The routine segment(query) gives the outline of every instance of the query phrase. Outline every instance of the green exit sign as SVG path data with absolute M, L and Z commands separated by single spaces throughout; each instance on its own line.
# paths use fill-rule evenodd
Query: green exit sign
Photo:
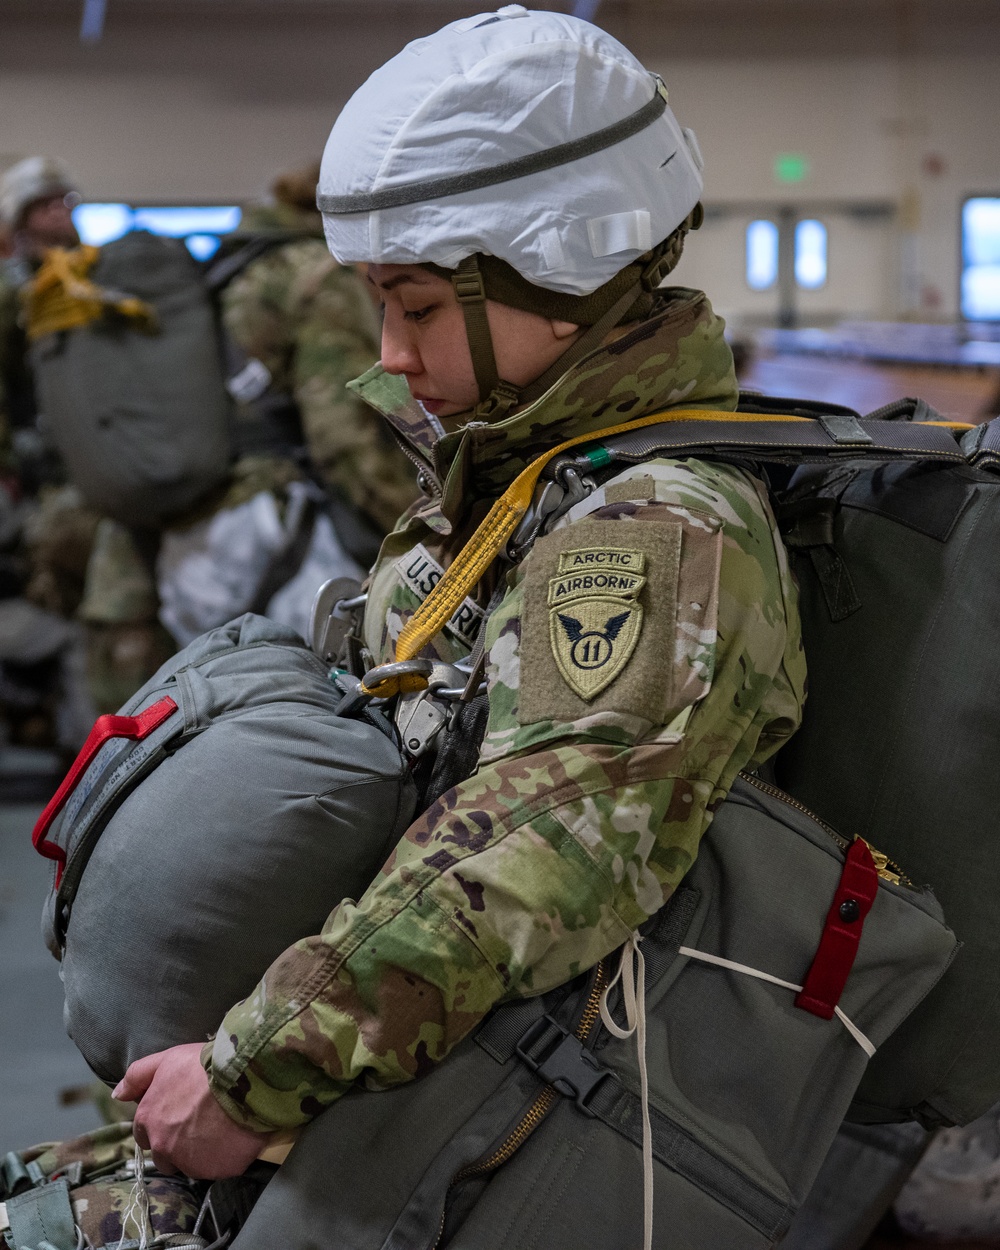
M 807 158 L 801 154 L 789 153 L 781 153 L 776 156 L 774 164 L 774 172 L 777 181 L 783 183 L 799 183 L 805 179 L 809 170 L 809 163 Z

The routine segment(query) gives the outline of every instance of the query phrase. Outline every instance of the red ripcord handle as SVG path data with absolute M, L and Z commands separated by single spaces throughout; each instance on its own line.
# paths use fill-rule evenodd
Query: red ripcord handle
M 828 913 L 819 945 L 801 991 L 796 996 L 795 1005 L 824 1019 L 832 1018 L 856 958 L 866 917 L 872 906 L 878 890 L 878 874 L 870 849 L 865 841 L 859 837 L 850 845 L 832 905 Z
M 41 855 L 57 862 L 55 886 L 59 886 L 65 865 L 67 852 L 63 847 L 46 839 L 49 829 L 65 805 L 82 776 L 104 744 L 115 737 L 142 741 L 168 719 L 177 709 L 177 704 L 169 697 L 165 697 L 136 716 L 102 715 L 95 723 L 82 749 L 36 823 L 32 835 L 32 844 Z

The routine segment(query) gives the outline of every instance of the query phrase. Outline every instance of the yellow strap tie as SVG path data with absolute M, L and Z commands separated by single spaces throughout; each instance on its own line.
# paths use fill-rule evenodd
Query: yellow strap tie
M 26 311 L 27 335 L 32 340 L 61 331 L 83 327 L 99 319 L 109 310 L 135 321 L 140 329 L 150 333 L 157 329 L 156 313 L 152 306 L 137 298 L 106 290 L 89 279 L 88 275 L 99 259 L 100 249 L 89 245 L 84 245 L 72 250 L 54 248 L 47 251 L 43 264 L 26 290 L 23 298 Z

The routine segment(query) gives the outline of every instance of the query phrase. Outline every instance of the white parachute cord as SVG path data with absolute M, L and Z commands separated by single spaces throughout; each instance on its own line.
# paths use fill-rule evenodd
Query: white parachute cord
M 648 1072 L 646 1058 L 645 968 L 644 958 L 639 945 L 642 939 L 638 932 L 634 932 L 623 947 L 617 972 L 602 993 L 599 1004 L 601 1019 L 607 1029 L 617 1038 L 625 1040 L 635 1035 L 636 1039 L 641 1091 L 644 1229 L 643 1250 L 652 1250 L 654 1199 L 654 1185 L 652 1139 L 649 1108 Z M 621 980 L 627 1026 L 624 1030 L 615 1022 L 607 1006 L 608 995 Z
M 145 1160 L 143 1152 L 139 1145 L 134 1143 L 134 1162 L 135 1180 L 129 1195 L 129 1201 L 122 1214 L 122 1241 L 126 1239 L 129 1222 L 135 1225 L 137 1232 L 137 1250 L 148 1250 L 149 1245 L 148 1236 L 150 1203 L 145 1181 Z
M 688 947 L 682 945 L 679 949 L 679 954 L 726 969 L 762 980 L 797 993 L 801 991 L 803 987 L 746 965 Z M 867 1037 L 847 1016 L 839 1006 L 834 1006 L 834 1012 L 849 1033 L 869 1058 L 873 1057 L 877 1048 Z

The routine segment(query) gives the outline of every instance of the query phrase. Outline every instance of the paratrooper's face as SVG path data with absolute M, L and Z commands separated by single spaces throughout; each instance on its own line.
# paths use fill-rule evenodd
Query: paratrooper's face
M 35 201 L 24 213 L 20 233 L 27 238 L 36 251 L 52 247 L 72 248 L 78 245 L 79 237 L 73 222 L 69 195 L 62 193 Z
M 450 281 L 418 265 L 376 264 L 368 265 L 368 280 L 373 284 L 383 311 L 382 364 L 388 373 L 405 376 L 411 395 L 429 412 L 442 420 L 474 408 L 480 399 L 467 338 L 464 314 Z M 519 387 L 532 382 L 564 353 L 580 327 L 487 300 L 486 306 L 499 376 Z

